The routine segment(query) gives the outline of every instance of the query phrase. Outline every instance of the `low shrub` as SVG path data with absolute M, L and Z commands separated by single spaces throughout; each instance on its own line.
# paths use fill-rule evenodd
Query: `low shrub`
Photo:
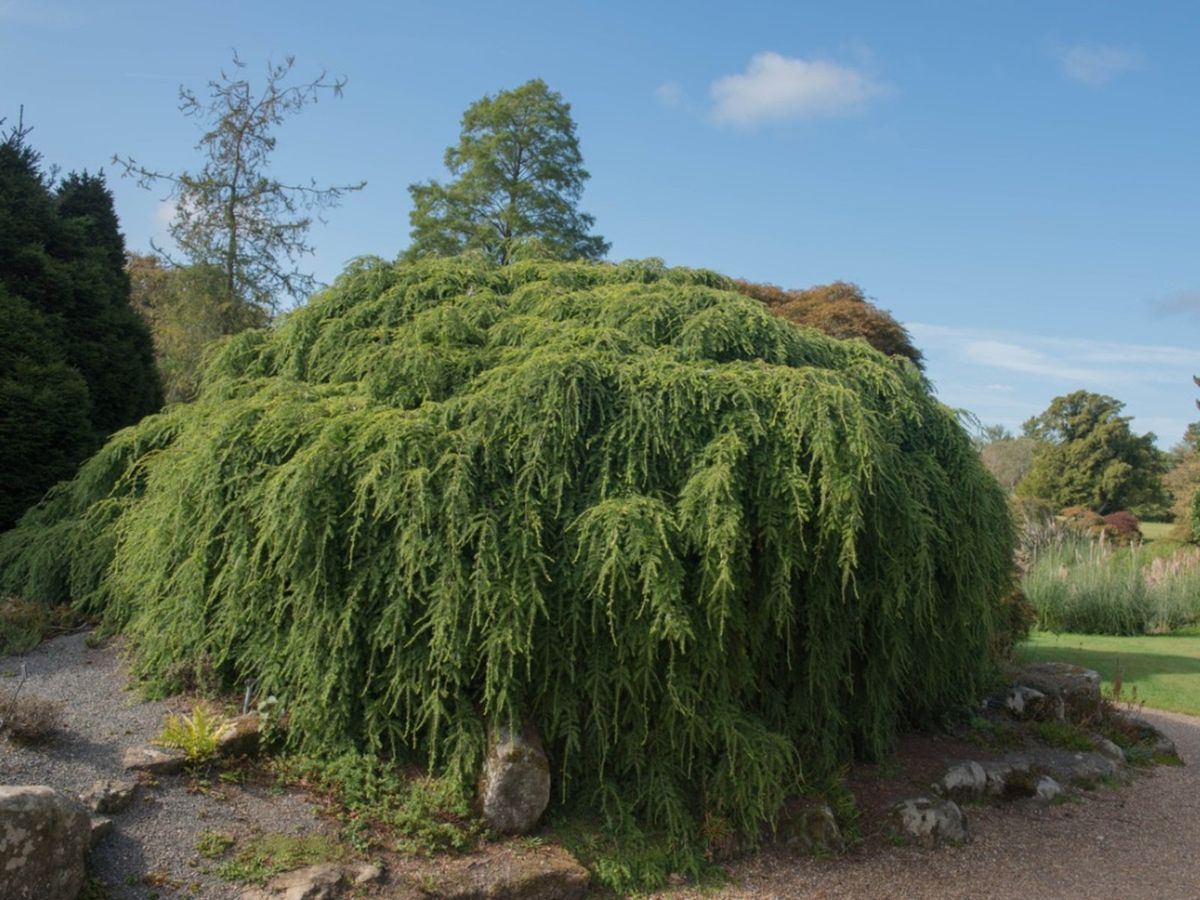
M 260 884 L 281 873 L 312 865 L 343 860 L 347 849 L 323 833 L 296 835 L 281 833 L 267 833 L 252 837 L 237 846 L 231 858 L 217 866 L 217 875 L 228 881 L 256 883 Z
M 1036 627 L 1047 631 L 1121 635 L 1168 632 L 1200 623 L 1200 549 L 1181 550 L 1170 557 L 1156 557 L 1139 547 L 1118 548 L 1104 541 L 1079 539 L 1043 546 L 1032 561 L 1021 583 L 1036 613 Z
M 1129 511 L 1119 511 L 1103 516 L 1103 523 L 1114 532 L 1118 542 L 1123 545 L 1142 542 L 1143 537 L 1138 518 Z
M 16 743 L 29 746 L 37 745 L 45 742 L 62 729 L 64 724 L 63 708 L 62 703 L 27 694 L 18 694 L 14 699 L 0 699 L 0 734 Z
M 216 755 L 218 735 L 222 724 L 221 716 L 209 712 L 203 704 L 197 704 L 193 708 L 190 716 L 169 715 L 160 734 L 153 742 L 162 746 L 174 748 L 184 751 L 187 761 L 192 764 L 198 765 L 211 761 Z
M 50 620 L 49 611 L 44 604 L 31 602 L 15 597 L 2 597 L 0 601 L 0 655 L 13 655 L 26 653 L 40 643 L 49 628 Z

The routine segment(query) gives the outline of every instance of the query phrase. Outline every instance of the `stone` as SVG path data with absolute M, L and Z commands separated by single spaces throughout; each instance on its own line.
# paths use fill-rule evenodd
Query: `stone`
M 1013 800 L 1018 798 L 1031 796 L 1033 792 L 1033 782 L 1029 761 L 1018 758 L 982 763 L 987 779 L 985 792 L 989 796 L 1004 800 Z
M 1005 707 L 1013 717 L 1023 720 L 1062 720 L 1064 716 L 1064 706 L 1061 696 L 1050 696 L 1034 688 L 1019 684 L 1011 687 L 1005 699 Z
M 953 800 L 919 797 L 902 801 L 893 808 L 893 816 L 902 834 L 922 845 L 931 847 L 946 844 L 961 844 L 970 840 L 966 816 Z
M 342 866 L 332 863 L 324 863 L 310 866 L 283 873 L 270 880 L 262 887 L 251 888 L 242 892 L 240 900 L 332 900 L 338 896 L 345 874 Z
M 1018 685 L 1034 689 L 1050 697 L 1059 698 L 1063 705 L 1064 718 L 1074 722 L 1090 722 L 1098 718 L 1102 710 L 1101 677 L 1096 671 L 1061 662 L 1046 662 L 1027 665 L 1019 670 L 1015 680 Z
M 958 802 L 978 799 L 985 795 L 988 784 L 987 773 L 980 763 L 973 761 L 965 761 L 951 764 L 935 787 L 940 794 Z
M 86 792 L 79 797 L 81 801 L 92 813 L 107 814 L 118 813 L 124 811 L 132 804 L 137 787 L 136 782 L 109 780 L 97 782 Z
M 140 772 L 155 775 L 166 775 L 177 774 L 183 770 L 186 759 L 184 751 L 173 748 L 135 747 L 126 750 L 123 756 L 122 764 L 127 771 Z
M 817 802 L 804 802 L 787 810 L 781 817 L 776 830 L 776 838 L 785 845 L 807 855 L 823 855 L 840 853 L 846 846 L 834 813 L 829 805 Z
M 447 900 L 576 900 L 587 895 L 590 882 L 589 872 L 563 848 L 548 846 L 531 852 L 489 858 L 476 856 L 450 858 L 439 862 L 435 875 L 436 891 L 425 893 Z
M 227 757 L 255 755 L 259 750 L 261 719 L 256 711 L 228 719 L 219 727 L 216 737 L 216 751 L 219 756 Z
M 1035 795 L 1039 801 L 1046 803 L 1052 802 L 1060 797 L 1064 794 L 1064 789 L 1056 780 L 1049 776 L 1041 776 L 1036 783 L 1035 788 Z
M 367 863 L 357 863 L 345 867 L 344 873 L 348 880 L 357 886 L 361 886 L 378 883 L 383 880 L 384 871 L 380 866 Z
M 0 896 L 8 900 L 75 900 L 82 889 L 85 879 L 85 860 L 91 838 L 91 823 L 86 809 L 78 800 L 60 793 L 47 786 L 0 786 Z
M 480 781 L 479 800 L 482 814 L 490 827 L 500 834 L 526 834 L 533 830 L 547 807 L 550 796 L 550 779 L 549 764 L 536 731 L 532 726 L 527 726 L 520 734 L 501 726 L 494 730 Z
M 1126 714 L 1120 717 L 1136 730 L 1139 741 L 1150 746 L 1154 754 L 1179 759 L 1176 746 L 1171 738 L 1166 735 L 1156 726 L 1144 718 Z
M 90 830 L 89 849 L 93 849 L 107 836 L 113 831 L 113 822 L 111 818 L 94 816 L 90 818 Z
M 1112 759 L 1098 751 L 1075 751 L 1049 747 L 1042 747 L 1029 750 L 1017 757 L 1028 763 L 1030 770 L 1040 774 L 1046 774 L 1063 783 L 1089 786 L 1100 780 L 1118 773 L 1120 766 Z
M 1110 759 L 1119 765 L 1125 765 L 1126 761 L 1126 757 L 1124 751 L 1114 742 L 1100 735 L 1093 735 L 1091 739 L 1096 748 L 1097 752 Z

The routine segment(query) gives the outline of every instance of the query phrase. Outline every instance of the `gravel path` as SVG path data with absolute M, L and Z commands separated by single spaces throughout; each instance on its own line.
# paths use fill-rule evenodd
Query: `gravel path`
M 735 882 L 723 890 L 703 895 L 679 892 L 669 896 L 816 898 L 1019 898 L 1025 900 L 1118 898 L 1122 900 L 1200 898 L 1200 719 L 1177 714 L 1145 711 L 1144 716 L 1175 740 L 1186 767 L 1159 767 L 1124 788 L 1092 791 L 1083 802 L 1046 807 L 1023 805 L 967 808 L 974 841 L 965 847 L 928 851 L 892 847 L 876 855 L 822 862 L 766 853 L 735 866 L 731 873 Z
M 207 871 L 211 864 L 199 858 L 194 847 L 200 830 L 216 830 L 244 836 L 258 831 L 300 833 L 322 829 L 302 794 L 273 794 L 264 788 L 234 786 L 216 782 L 208 793 L 189 792 L 190 781 L 183 777 L 166 777 L 153 786 L 142 786 L 131 809 L 111 816 L 115 830 L 101 842 L 91 856 L 94 875 L 101 879 L 114 899 L 181 896 L 216 899 L 237 896 L 239 890 Z M 168 704 L 143 701 L 126 689 L 127 681 L 118 651 L 111 646 L 100 649 L 87 648 L 84 633 L 50 640 L 23 657 L 0 657 L 0 699 L 10 696 L 23 661 L 29 677 L 22 691 L 64 703 L 65 731 L 45 747 L 21 748 L 0 739 L 0 784 L 45 784 L 67 793 L 80 794 L 100 779 L 131 779 L 121 766 L 121 755 L 127 747 L 146 744 L 160 731 Z
M 1017 898 L 1024 900 L 1051 898 L 1200 898 L 1200 719 L 1175 714 L 1146 712 L 1145 716 L 1173 737 L 1188 767 L 1158 767 L 1126 787 L 1092 792 L 1084 802 L 1045 807 L 1018 804 L 967 809 L 974 839 L 967 847 L 925 851 L 902 847 L 831 861 L 799 859 L 780 853 L 763 853 L 732 867 L 732 883 L 718 892 L 673 891 L 669 897 L 890 898 Z M 93 869 L 114 898 L 170 897 L 225 898 L 237 896 L 237 888 L 215 877 L 194 850 L 201 830 L 228 831 L 240 837 L 259 831 L 309 832 L 323 829 L 303 795 L 224 785 L 209 793 L 189 792 L 189 780 L 176 776 L 140 790 L 133 808 L 114 816 L 115 830 L 92 854 Z M 29 750 L 0 741 L 0 784 L 45 784 L 73 794 L 87 790 L 96 780 L 126 777 L 120 762 L 124 748 L 147 743 L 159 731 L 168 704 L 141 701 L 126 689 L 127 680 L 116 648 L 89 649 L 82 633 L 50 641 L 23 657 L 0 657 L 0 699 L 9 695 L 22 661 L 30 674 L 24 690 L 65 704 L 66 731 L 49 746 Z

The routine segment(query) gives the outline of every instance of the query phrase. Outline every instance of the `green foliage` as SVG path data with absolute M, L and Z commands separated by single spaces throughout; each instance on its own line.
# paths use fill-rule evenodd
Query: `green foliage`
M 296 835 L 282 833 L 267 833 L 253 837 L 238 846 L 232 857 L 217 867 L 217 874 L 225 880 L 237 882 L 263 883 L 278 874 L 307 866 L 339 861 L 345 857 L 346 849 L 323 833 Z
M 1070 532 L 1059 532 L 1057 539 L 1038 545 L 1021 585 L 1037 615 L 1037 626 L 1042 630 L 1091 634 L 1130 635 L 1167 632 L 1200 623 L 1200 551 L 1191 550 L 1163 558 L 1141 548 L 1119 548 Z
M 170 266 L 155 255 L 130 255 L 125 267 L 131 282 L 131 303 L 150 329 L 153 339 L 156 363 L 161 376 L 167 403 L 192 401 L 198 393 L 203 359 L 209 347 L 222 337 L 253 327 L 263 327 L 268 321 L 262 311 L 248 304 L 226 302 L 223 297 L 221 270 L 212 266 Z
M 412 241 L 406 257 L 451 256 L 473 250 L 502 265 L 519 258 L 600 259 L 610 245 L 591 231 L 595 218 L 577 209 L 588 174 L 583 165 L 569 104 L 537 78 L 520 86 L 476 101 L 464 112 L 459 143 L 445 152 L 445 165 L 455 179 L 446 185 L 435 181 L 410 185 Z
M 40 157 L 26 142 L 28 132 L 15 129 L 0 142 L 0 319 L 5 325 L 0 331 L 0 531 L 5 530 L 55 482 L 68 477 L 104 436 L 156 409 L 161 399 L 147 332 L 129 305 L 129 286 L 122 269 L 124 249 L 110 194 L 101 175 L 70 174 L 56 189 L 42 173 Z
M 406 774 L 397 767 L 369 754 L 349 752 L 325 759 L 296 757 L 280 759 L 275 766 L 282 779 L 328 794 L 344 827 L 346 839 L 363 851 L 370 850 L 373 838 L 382 831 L 392 837 L 389 849 L 410 853 L 428 854 L 448 850 L 464 850 L 475 844 L 482 833 L 481 825 L 473 814 L 463 783 L 450 779 Z
M 1085 731 L 1079 725 L 1069 722 L 1061 721 L 1041 721 L 1033 724 L 1034 733 L 1043 744 L 1069 750 L 1086 752 L 1095 750 L 1095 744 Z
M 1010 587 L 1012 535 L 1004 494 L 982 468 L 954 414 L 933 400 L 921 375 L 864 345 L 801 330 L 733 291 L 722 276 L 646 262 L 615 265 L 526 261 L 501 268 L 466 258 L 397 266 L 364 259 L 277 328 L 235 336 L 212 357 L 199 397 L 122 432 L 0 542 L 0 581 L 42 601 L 71 595 L 134 637 L 134 670 L 163 691 L 176 664 L 206 656 L 229 685 L 252 678 L 288 710 L 293 745 L 322 753 L 345 747 L 416 761 L 469 786 L 482 756 L 486 721 L 536 721 L 552 761 L 557 795 L 690 848 L 705 813 L 725 817 L 739 833 L 755 834 L 805 778 L 833 770 L 853 752 L 877 756 L 891 745 L 899 720 L 973 702 L 987 679 L 998 600 Z
M 1045 412 L 1025 423 L 1026 436 L 1038 440 L 1032 468 L 1016 488 L 1019 494 L 1040 497 L 1058 507 L 1082 506 L 1102 514 L 1143 505 L 1161 505 L 1165 500 L 1161 477 L 1164 467 L 1163 455 L 1154 447 L 1154 434 L 1134 435 L 1129 426 L 1131 418 L 1118 415 L 1125 405 L 1113 398 L 1084 391 L 1078 392 L 1055 398 Z
M 50 626 L 50 612 L 44 604 L 36 603 L 13 597 L 0 597 L 0 655 L 24 654 L 35 647 L 40 643 Z
M 197 835 L 196 850 L 201 857 L 208 859 L 217 859 L 224 855 L 235 842 L 233 836 L 229 833 L 210 830 L 203 830 Z
M 210 761 L 216 756 L 217 739 L 222 723 L 221 717 L 208 712 L 203 704 L 196 704 L 190 716 L 168 715 L 162 731 L 153 743 L 183 750 L 189 763 L 202 764 Z

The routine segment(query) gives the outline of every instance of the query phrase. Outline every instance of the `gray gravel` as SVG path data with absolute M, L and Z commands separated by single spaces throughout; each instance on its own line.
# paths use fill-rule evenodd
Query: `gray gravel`
M 140 787 L 132 808 L 112 816 L 115 832 L 103 839 L 91 856 L 93 870 L 114 898 L 172 897 L 221 898 L 236 896 L 239 890 L 208 872 L 213 864 L 196 856 L 196 836 L 203 830 L 224 831 L 242 837 L 258 832 L 310 832 L 323 828 L 303 794 L 274 794 L 263 788 L 226 785 L 214 780 L 210 793 L 189 792 L 190 779 L 180 776 L 160 779 L 156 785 Z M 0 739 L 0 784 L 42 784 L 77 795 L 102 779 L 131 779 L 121 766 L 121 755 L 127 747 L 147 744 L 160 730 L 169 704 L 144 701 L 130 690 L 118 647 L 88 648 L 83 633 L 55 638 L 22 657 L 0 657 L 0 704 L 8 701 L 23 661 L 30 677 L 21 691 L 64 703 L 65 731 L 46 746 L 23 749 Z M 142 881 L 149 874 L 154 885 Z
M 732 883 L 722 891 L 701 895 L 681 890 L 671 897 L 888 898 L 990 898 L 1020 900 L 1119 898 L 1123 900 L 1167 900 L 1200 898 L 1200 719 L 1177 714 L 1145 711 L 1144 716 L 1174 739 L 1186 767 L 1159 767 L 1122 788 L 1103 788 L 1086 794 L 1081 802 L 1045 807 L 1019 804 L 966 808 L 974 840 L 966 847 L 924 851 L 912 848 L 891 848 L 874 856 L 827 861 L 799 859 L 781 854 L 763 854 L 732 867 Z

